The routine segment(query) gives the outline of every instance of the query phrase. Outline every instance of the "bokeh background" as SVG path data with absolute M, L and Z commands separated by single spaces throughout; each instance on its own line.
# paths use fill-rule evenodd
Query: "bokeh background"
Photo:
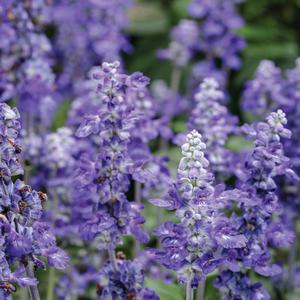
M 231 110 L 236 114 L 240 114 L 239 103 L 240 92 L 245 81 L 251 78 L 260 60 L 264 59 L 268 59 L 272 60 L 282 68 L 292 67 L 296 58 L 300 55 L 299 49 L 300 43 L 300 0 L 245 0 L 239 5 L 240 13 L 245 22 L 244 27 L 238 33 L 246 39 L 247 45 L 242 54 L 242 68 L 237 72 L 232 73 L 231 76 L 229 89 L 231 97 Z M 169 40 L 169 33 L 171 28 L 178 23 L 181 18 L 188 18 L 187 7 L 189 0 L 137 0 L 135 6 L 130 12 L 130 25 L 128 31 L 133 47 L 133 52 L 125 56 L 126 69 L 130 72 L 140 70 L 153 80 L 158 79 L 164 79 L 168 81 L 171 73 L 171 66 L 169 62 L 165 61 L 158 61 L 156 54 L 157 49 L 167 47 Z M 184 85 L 180 87 L 184 90 Z

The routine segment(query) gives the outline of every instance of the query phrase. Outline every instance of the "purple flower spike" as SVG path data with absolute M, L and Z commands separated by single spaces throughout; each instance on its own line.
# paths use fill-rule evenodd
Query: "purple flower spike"
M 234 225 L 238 234 L 245 237 L 238 243 L 233 243 L 232 249 L 223 252 L 225 259 L 224 264 L 227 268 L 226 272 L 222 272 L 216 281 L 216 286 L 223 290 L 224 299 L 231 299 L 231 295 L 244 295 L 250 299 L 271 299 L 260 283 L 252 284 L 247 276 L 241 271 L 243 266 L 247 269 L 252 269 L 260 275 L 268 277 L 274 277 L 282 274 L 282 268 L 278 265 L 270 262 L 271 258 L 270 245 L 277 247 L 286 247 L 294 242 L 294 236 L 281 220 L 281 209 L 277 193 L 278 187 L 276 177 L 288 176 L 295 179 L 294 173 L 290 168 L 290 160 L 284 155 L 284 148 L 281 140 L 291 136 L 290 131 L 286 128 L 287 120 L 285 115 L 282 110 L 278 110 L 269 114 L 266 118 L 266 122 L 260 122 L 249 126 L 244 126 L 244 130 L 248 136 L 254 140 L 254 147 L 246 159 L 243 167 L 239 174 L 239 181 L 238 186 L 242 196 L 235 200 L 239 210 L 239 214 L 231 214 L 229 223 Z M 285 234 L 285 239 L 281 238 Z
M 1 158 L 0 173 L 0 230 L 1 234 L 0 241 L 0 296 L 4 299 L 11 299 L 11 295 L 16 289 L 14 284 L 24 287 L 28 287 L 38 294 L 37 288 L 32 286 L 37 285 L 37 281 L 32 274 L 31 266 L 32 264 L 37 268 L 45 268 L 44 264 L 40 258 L 45 257 L 51 266 L 60 269 L 65 269 L 68 265 L 69 259 L 63 250 L 57 246 L 55 237 L 51 231 L 50 227 L 40 221 L 42 214 L 42 203 L 48 199 L 44 193 L 36 191 L 19 179 L 13 181 L 13 176 L 24 174 L 19 157 L 22 148 L 19 146 L 20 120 L 18 112 L 15 108 L 11 109 L 6 103 L 0 103 L 0 154 Z M 18 267 L 14 272 L 12 271 L 16 266 Z M 27 275 L 25 275 L 25 266 Z
M 224 263 L 227 258 L 226 252 L 245 247 L 247 243 L 247 239 L 245 235 L 238 233 L 236 228 L 224 214 L 222 210 L 224 203 L 228 203 L 235 196 L 239 198 L 241 196 L 241 192 L 237 190 L 231 191 L 227 191 L 216 189 L 213 185 L 214 178 L 212 174 L 209 170 L 209 163 L 204 154 L 207 146 L 202 141 L 202 137 L 195 129 L 186 136 L 186 142 L 181 146 L 182 152 L 182 157 L 179 164 L 176 182 L 170 188 L 168 195 L 162 200 L 158 199 L 151 202 L 158 205 L 175 211 L 179 221 L 175 224 L 169 221 L 165 223 L 155 230 L 154 234 L 160 239 L 161 249 L 152 249 L 156 259 L 167 268 L 177 272 L 179 281 L 187 283 L 187 292 L 190 288 L 194 288 L 204 281 L 207 275 L 212 272 Z
M 188 129 L 191 130 L 196 129 L 203 137 L 203 141 L 206 145 L 204 152 L 210 162 L 210 167 L 215 176 L 218 180 L 233 173 L 235 168 L 234 153 L 225 147 L 230 136 L 239 132 L 238 123 L 237 118 L 231 115 L 225 105 L 225 96 L 218 83 L 214 78 L 206 78 L 201 84 L 198 91 L 195 95 L 195 99 L 196 105 L 192 111 L 188 123 Z M 175 141 L 180 143 L 184 136 L 184 134 L 180 134 L 176 137 Z
M 141 213 L 143 206 L 128 199 L 127 195 L 131 178 L 143 183 L 149 192 L 157 180 L 154 174 L 160 174 L 160 167 L 163 168 L 163 163 L 159 164 L 151 154 L 146 142 L 157 136 L 155 127 L 150 128 L 152 120 L 151 102 L 146 87 L 150 80 L 138 72 L 129 76 L 120 72 L 118 62 L 112 63 L 103 63 L 101 68 L 94 69 L 92 77 L 95 83 L 96 92 L 91 94 L 93 101 L 97 104 L 90 114 L 86 116 L 77 131 L 77 137 L 84 138 L 90 148 L 86 148 L 75 170 L 72 192 L 75 203 L 73 211 L 73 219 L 82 239 L 88 241 L 95 241 L 98 249 L 104 249 L 108 252 L 110 261 L 100 270 L 99 299 L 104 299 L 109 295 L 114 298 L 135 297 L 146 300 L 152 292 L 142 289 L 143 277 L 133 262 L 125 260 L 116 259 L 114 251 L 115 247 L 121 244 L 124 235 L 133 235 L 140 243 L 146 243 L 150 240 L 148 234 L 141 226 L 145 221 Z M 153 172 L 152 177 L 147 175 Z

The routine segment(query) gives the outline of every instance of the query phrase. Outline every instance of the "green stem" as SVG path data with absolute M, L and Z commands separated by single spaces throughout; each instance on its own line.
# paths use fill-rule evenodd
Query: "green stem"
M 198 300 L 202 300 L 204 299 L 205 285 L 205 280 L 204 280 L 200 282 L 198 287 L 197 298 Z
M 26 166 L 24 163 L 24 175 L 23 179 L 25 184 L 29 185 L 30 176 L 31 170 L 31 166 Z
M 175 95 L 178 93 L 180 81 L 181 75 L 181 69 L 175 66 L 173 69 L 171 77 L 171 82 L 170 87 L 172 91 Z
M 179 67 L 175 66 L 174 66 L 172 71 L 170 84 L 170 88 L 173 94 L 173 100 L 176 97 L 179 89 L 180 82 L 182 71 Z M 165 153 L 168 149 L 168 141 L 164 140 L 166 139 L 161 138 L 159 142 L 159 149 Z M 175 102 L 174 105 L 176 104 Z
M 54 294 L 54 290 L 56 281 L 55 274 L 55 269 L 50 267 L 49 273 L 48 275 L 48 279 L 47 298 L 45 299 L 49 300 L 53 300 Z M 56 188 L 54 186 L 52 197 L 53 195 L 52 208 L 52 222 L 54 226 L 55 221 L 54 219 L 56 215 L 57 209 L 58 211 L 58 205 L 59 199 Z
M 117 263 L 115 255 L 115 253 L 114 249 L 109 249 L 108 251 L 109 259 L 113 267 L 114 271 L 117 271 L 118 269 Z
M 38 287 L 36 286 L 29 286 L 28 288 L 31 300 L 40 300 L 40 296 L 39 294 Z M 26 273 L 29 278 L 33 278 L 35 277 L 34 274 L 32 262 L 28 262 L 26 268 Z
M 51 300 L 55 299 L 53 297 L 54 293 L 55 281 L 55 270 L 54 268 L 50 268 L 48 279 L 47 296 L 46 300 Z
M 142 184 L 136 181 L 134 183 L 134 197 L 135 203 L 140 204 L 141 204 L 142 200 Z M 140 244 L 138 240 L 135 240 L 134 245 L 134 256 L 135 256 L 139 253 L 141 249 Z
M 28 292 L 27 288 L 23 288 L 20 290 L 19 299 L 22 300 L 28 300 Z
M 189 272 L 187 281 L 186 286 L 186 300 L 192 300 L 194 299 L 194 295 L 193 290 L 191 286 L 191 275 Z
M 136 181 L 134 183 L 134 198 L 136 203 L 140 204 L 142 199 L 142 188 L 141 183 L 140 183 Z
M 31 300 L 40 300 L 39 290 L 38 289 L 37 285 L 35 286 L 28 286 L 28 290 L 30 297 Z M 33 263 L 30 261 L 28 261 L 26 265 L 25 261 L 23 264 L 24 265 L 27 277 L 34 279 L 35 277 L 35 276 L 33 268 Z M 17 219 L 14 219 L 15 229 L 18 234 L 19 231 L 18 224 L 16 220 Z
M 289 292 L 294 290 L 294 272 L 297 250 L 297 239 L 295 239 L 295 241 L 290 250 L 288 260 L 288 273 L 286 285 Z M 296 223 L 294 227 L 295 229 L 296 227 Z

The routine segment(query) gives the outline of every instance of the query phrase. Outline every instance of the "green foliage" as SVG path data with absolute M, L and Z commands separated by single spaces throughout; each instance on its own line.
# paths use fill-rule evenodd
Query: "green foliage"
M 300 0 L 261 0 L 259 1 L 245 1 L 241 7 L 241 14 L 245 20 L 245 26 L 240 30 L 240 34 L 247 40 L 247 46 L 242 55 L 243 61 L 243 67 L 236 77 L 234 89 L 236 90 L 241 88 L 245 80 L 251 78 L 259 62 L 263 59 L 269 59 L 273 60 L 282 67 L 289 67 L 293 65 L 295 60 L 299 54 L 299 46 L 300 35 L 298 30 L 299 24 Z
M 165 12 L 158 3 L 152 2 L 144 2 L 140 3 L 137 3 L 131 10 L 129 14 L 130 20 L 130 25 L 128 29 L 130 34 L 139 35 L 145 35 L 161 33 L 166 31 L 169 27 L 168 22 L 169 21 Z
M 155 290 L 160 297 L 161 300 L 180 300 L 184 299 L 184 293 L 183 289 L 179 286 L 175 284 L 171 284 L 171 285 L 164 283 L 162 280 L 146 279 L 146 286 Z
M 62 102 L 58 108 L 54 116 L 52 126 L 52 131 L 54 131 L 58 129 L 59 128 L 64 126 L 67 119 L 68 113 L 70 109 L 71 103 L 71 101 L 70 100 L 66 100 Z
M 227 148 L 235 152 L 240 152 L 240 151 L 248 149 L 252 147 L 252 142 L 248 140 L 247 140 L 242 136 L 231 136 L 228 141 L 226 147 L 227 145 Z
M 239 102 L 241 90 L 245 81 L 251 78 L 259 62 L 263 59 L 269 59 L 273 60 L 282 67 L 288 67 L 292 66 L 299 53 L 300 32 L 298 29 L 300 26 L 300 0 L 246 0 L 240 6 L 240 12 L 245 21 L 245 26 L 240 30 L 240 34 L 247 40 L 247 46 L 241 55 L 242 57 L 243 65 L 241 70 L 232 74 L 229 89 L 233 100 L 229 108 L 235 113 L 240 114 Z M 125 57 L 126 69 L 131 72 L 138 70 L 142 71 L 153 80 L 158 79 L 170 80 L 171 65 L 167 62 L 158 61 L 156 57 L 157 49 L 166 47 L 169 41 L 169 31 L 172 26 L 178 23 L 180 19 L 188 17 L 186 8 L 190 1 L 188 0 L 138 0 L 138 8 L 133 10 L 130 14 L 131 23 L 129 32 L 132 37 L 132 41 L 134 49 L 134 53 Z

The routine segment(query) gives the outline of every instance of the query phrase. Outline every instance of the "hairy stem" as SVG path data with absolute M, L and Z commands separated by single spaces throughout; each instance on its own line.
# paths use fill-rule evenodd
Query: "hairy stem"
M 22 300 L 28 300 L 28 290 L 27 288 L 23 288 L 20 290 L 19 299 Z
M 48 278 L 47 299 L 46 297 L 47 300 L 53 300 L 54 291 L 55 283 L 55 270 L 54 268 L 50 268 Z M 55 225 L 55 220 L 56 214 L 58 210 L 59 197 L 57 192 L 56 187 L 54 187 L 52 193 L 52 218 L 51 218 L 53 226 Z
M 197 296 L 197 300 L 202 300 L 204 299 L 205 285 L 205 280 L 204 280 L 200 282 L 198 287 Z
M 109 259 L 113 267 L 114 271 L 117 271 L 118 270 L 117 261 L 115 256 L 115 252 L 113 247 L 112 249 L 108 249 L 108 251 Z
M 175 66 L 173 69 L 171 77 L 171 82 L 170 87 L 173 93 L 176 94 L 178 93 L 180 81 L 181 75 L 181 69 Z
M 54 268 L 50 268 L 48 279 L 47 296 L 46 300 L 53 300 L 54 293 L 55 281 L 55 270 Z
M 28 288 L 31 300 L 40 300 L 40 296 L 39 294 L 38 287 L 36 286 L 29 286 Z M 28 262 L 28 263 L 26 267 L 26 273 L 29 278 L 34 278 L 33 266 L 31 262 Z
M 187 281 L 186 286 L 186 300 L 192 300 L 194 299 L 194 295 L 193 290 L 191 286 L 191 275 L 189 272 Z
M 296 260 L 297 248 L 297 237 L 294 242 L 289 253 L 288 262 L 288 275 L 286 284 L 287 288 L 289 291 L 293 290 L 294 284 L 294 270 Z M 296 227 L 296 223 L 294 227 L 295 229 Z
M 136 181 L 134 183 L 134 199 L 136 203 L 140 204 L 142 199 L 142 188 L 141 183 L 140 183 Z
M 141 204 L 142 198 L 142 184 L 136 181 L 134 183 L 134 197 L 135 203 L 140 204 Z M 134 256 L 136 256 L 136 255 L 140 250 L 141 249 L 139 241 L 135 240 L 134 245 Z

